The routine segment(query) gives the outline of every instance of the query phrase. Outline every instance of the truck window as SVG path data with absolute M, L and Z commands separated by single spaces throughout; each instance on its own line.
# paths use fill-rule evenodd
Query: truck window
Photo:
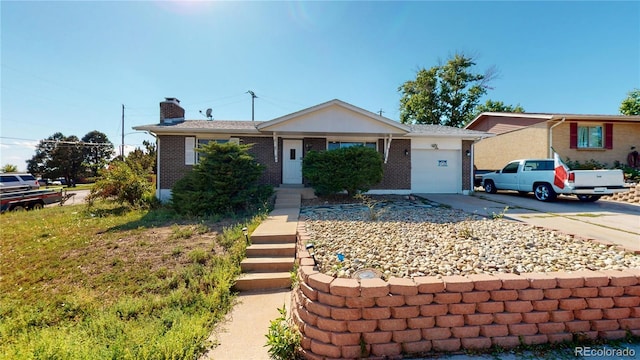
M 527 171 L 536 171 L 553 170 L 553 161 L 545 160 L 538 160 L 536 161 L 526 161 L 524 167 L 526 172 Z
M 516 173 L 519 165 L 519 162 L 513 162 L 508 164 L 503 168 L 502 173 Z

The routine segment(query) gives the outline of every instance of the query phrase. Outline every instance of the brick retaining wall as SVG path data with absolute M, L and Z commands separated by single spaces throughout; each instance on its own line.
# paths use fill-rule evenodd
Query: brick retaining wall
M 631 187 L 628 192 L 618 193 L 608 196 L 604 196 L 603 199 L 610 200 L 640 204 L 640 185 L 636 185 L 635 187 Z
M 309 239 L 303 221 L 298 224 L 298 271 L 299 285 L 293 293 L 292 317 L 302 333 L 302 346 L 304 358 L 313 359 L 377 357 L 400 358 L 406 354 L 417 355 L 424 353 L 458 351 L 462 349 L 481 350 L 495 346 L 509 348 L 524 344 L 554 343 L 573 340 L 573 334 L 581 334 L 586 338 L 621 339 L 629 332 L 640 337 L 640 268 L 621 271 L 594 271 L 484 275 L 402 278 L 357 280 L 331 277 L 314 270 L 313 261 L 303 244 Z

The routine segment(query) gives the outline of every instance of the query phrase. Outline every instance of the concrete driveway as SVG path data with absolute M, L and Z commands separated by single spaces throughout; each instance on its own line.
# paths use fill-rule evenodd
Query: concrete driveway
M 587 239 L 591 239 L 604 244 L 616 244 L 626 249 L 640 254 L 640 205 L 602 200 L 592 203 L 581 202 L 575 197 L 560 196 L 556 202 L 539 202 L 531 195 L 522 196 L 515 192 L 504 192 L 496 194 L 489 194 L 477 192 L 472 196 L 441 194 L 418 194 L 418 196 L 468 212 L 490 217 L 494 214 L 498 215 L 504 212 L 504 217 L 534 225 L 555 230 Z M 503 210 L 507 205 L 509 210 Z
M 64 188 L 63 190 L 69 195 L 73 194 L 73 196 L 66 200 L 63 204 L 63 206 L 72 205 L 86 204 L 85 199 L 89 194 L 91 190 L 74 190 L 74 188 Z M 47 207 L 60 206 L 60 203 L 48 204 Z M 51 189 L 55 189 L 55 187 L 51 187 Z

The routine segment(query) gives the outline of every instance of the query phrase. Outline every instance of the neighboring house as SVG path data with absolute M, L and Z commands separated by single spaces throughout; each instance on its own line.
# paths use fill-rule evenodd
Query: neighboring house
M 184 120 L 184 110 L 176 98 L 168 98 L 160 104 L 160 124 L 132 127 L 136 130 L 149 132 L 156 137 L 158 158 L 157 181 L 157 197 L 164 201 L 169 199 L 173 185 L 189 171 L 198 161 L 197 147 L 210 141 L 252 144 L 250 151 L 257 161 L 267 167 L 260 182 L 276 186 L 305 184 L 302 174 L 302 160 L 307 152 L 359 145 L 375 148 L 384 159 L 384 179 L 369 192 L 376 194 L 445 193 L 461 193 L 472 190 L 473 178 L 472 165 L 473 143 L 491 134 L 483 132 L 436 125 L 406 125 L 378 115 L 339 100 L 333 100 L 269 121 Z
M 547 114 L 535 113 L 507 113 L 487 112 L 479 115 L 465 127 L 465 129 L 489 132 L 497 136 L 484 139 L 475 145 L 474 164 L 478 170 L 493 170 L 500 169 L 511 160 L 526 158 L 549 158 L 553 156 L 551 148 L 555 149 L 562 159 L 581 162 L 595 160 L 612 168 L 617 160 L 625 165 L 632 147 L 640 147 L 640 116 L 610 115 Z

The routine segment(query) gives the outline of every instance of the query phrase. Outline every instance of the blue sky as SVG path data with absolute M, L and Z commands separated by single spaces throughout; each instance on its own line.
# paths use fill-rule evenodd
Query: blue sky
M 475 56 L 479 73 L 494 65 L 500 72 L 486 98 L 524 107 L 527 112 L 615 114 L 628 91 L 640 87 L 640 2 L 508 2 L 365 2 L 213 2 L 127 1 L 41 2 L 1 1 L 1 22 L 0 165 L 13 164 L 26 171 L 25 161 L 33 156 L 36 143 L 56 132 L 81 137 L 94 129 L 105 133 L 118 149 L 121 131 L 121 105 L 125 104 L 125 144 L 129 148 L 141 145 L 148 135 L 132 134 L 131 126 L 158 123 L 158 103 L 166 97 L 180 98 L 188 119 L 205 119 L 199 112 L 212 107 L 215 120 L 251 120 L 251 99 L 246 90 L 255 91 L 255 120 L 269 120 L 336 98 L 394 119 L 399 120 L 399 85 L 414 78 L 417 68 L 434 66 L 457 51 Z

